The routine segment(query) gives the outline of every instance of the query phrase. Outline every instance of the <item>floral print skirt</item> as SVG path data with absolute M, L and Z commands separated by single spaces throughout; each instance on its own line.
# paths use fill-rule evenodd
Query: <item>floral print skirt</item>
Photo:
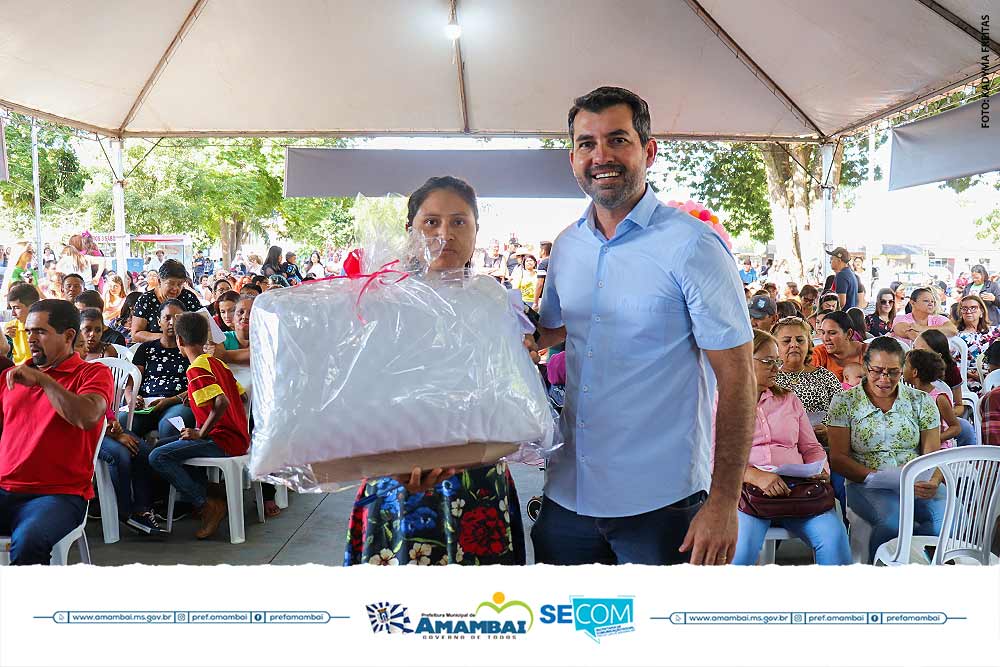
M 524 565 L 526 561 L 524 531 L 514 481 L 505 461 L 496 464 L 468 470 L 442 481 L 431 491 L 410 495 L 401 483 L 390 477 L 363 480 L 349 524 L 344 564 L 407 565 Z

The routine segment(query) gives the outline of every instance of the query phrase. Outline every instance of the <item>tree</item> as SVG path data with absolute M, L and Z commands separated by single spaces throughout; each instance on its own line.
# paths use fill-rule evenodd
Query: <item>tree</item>
M 38 143 L 40 208 L 44 216 L 72 216 L 79 206 L 81 193 L 90 177 L 89 172 L 81 166 L 73 146 L 74 132 L 67 128 L 39 120 Z M 33 226 L 34 202 L 31 138 L 31 118 L 11 112 L 9 123 L 5 124 L 5 130 L 10 180 L 0 183 L 0 208 L 7 226 L 18 235 L 26 235 Z

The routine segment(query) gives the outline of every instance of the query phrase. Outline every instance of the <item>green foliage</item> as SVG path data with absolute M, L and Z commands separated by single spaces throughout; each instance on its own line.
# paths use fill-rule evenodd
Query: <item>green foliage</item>
M 734 236 L 747 232 L 753 239 L 763 242 L 769 241 L 774 234 L 769 203 L 765 168 L 758 149 L 751 143 L 680 142 L 661 142 L 658 158 L 669 170 L 668 179 L 672 179 L 679 186 L 688 188 L 690 197 L 703 203 L 714 211 L 724 211 L 720 218 L 728 232 Z
M 38 136 L 38 150 L 41 209 L 43 214 L 55 214 L 74 209 L 78 206 L 80 196 L 91 174 L 81 166 L 72 144 L 74 134 L 68 128 L 40 121 Z M 31 122 L 30 118 L 11 112 L 9 123 L 5 124 L 5 131 L 10 181 L 0 182 L 0 202 L 8 210 L 4 217 L 16 226 L 23 226 L 25 219 L 30 227 L 33 223 L 33 183 L 31 143 Z
M 997 208 L 985 216 L 976 220 L 975 224 L 978 229 L 977 234 L 977 238 L 991 241 L 995 243 L 1000 242 L 1000 208 Z

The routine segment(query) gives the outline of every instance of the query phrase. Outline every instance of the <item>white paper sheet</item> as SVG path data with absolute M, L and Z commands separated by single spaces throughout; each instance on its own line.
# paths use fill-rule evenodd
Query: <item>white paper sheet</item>
M 167 421 L 178 429 L 178 431 L 183 431 L 186 427 L 186 426 L 182 418 L 178 416 L 174 416 L 167 419 Z
M 785 464 L 778 466 L 754 466 L 759 469 L 769 472 L 773 472 L 783 476 L 798 477 L 810 477 L 818 474 L 823 471 L 823 466 L 826 460 L 820 460 L 812 463 L 796 464 Z
M 896 468 L 876 471 L 866 483 L 867 488 L 877 488 L 893 490 L 899 490 L 901 481 L 901 476 L 902 466 Z M 928 481 L 933 474 L 934 469 L 930 469 L 925 471 L 918 476 L 916 481 Z
M 210 330 L 210 340 L 216 344 L 221 344 L 225 342 L 225 336 L 221 329 L 210 314 L 207 309 L 203 308 L 195 312 L 205 317 L 209 324 Z

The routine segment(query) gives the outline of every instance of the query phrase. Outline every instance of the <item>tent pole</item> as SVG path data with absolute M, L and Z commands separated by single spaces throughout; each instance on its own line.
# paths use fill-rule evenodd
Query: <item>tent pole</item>
M 834 152 L 835 147 L 834 143 L 823 143 L 821 147 L 823 181 L 822 186 L 824 213 L 824 251 L 829 250 L 833 247 L 832 233 L 833 229 L 833 187 L 831 183 Z M 824 278 L 831 273 L 830 256 L 824 252 Z
M 116 274 L 124 278 L 127 267 L 128 250 L 125 223 L 124 180 L 123 157 L 123 145 L 124 139 L 112 139 L 110 143 L 113 168 L 113 185 L 112 196 L 113 214 L 115 225 L 115 242 L 117 265 Z
M 38 150 L 38 123 L 36 118 L 32 116 L 31 135 L 32 164 L 34 210 L 35 224 L 35 239 L 34 258 L 39 269 L 39 274 L 42 275 L 43 263 L 43 248 L 40 206 L 40 184 Z

